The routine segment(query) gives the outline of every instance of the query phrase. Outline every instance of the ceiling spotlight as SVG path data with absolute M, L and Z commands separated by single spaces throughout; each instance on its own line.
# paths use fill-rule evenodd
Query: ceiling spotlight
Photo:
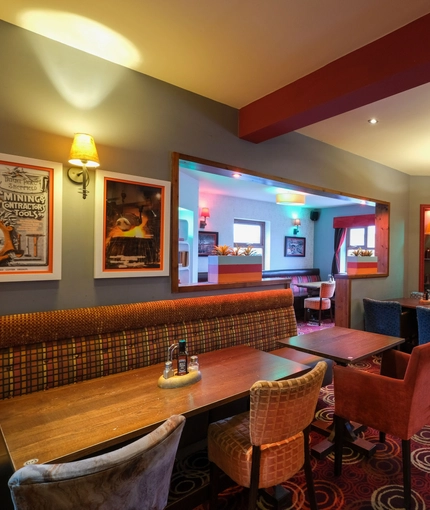
M 242 175 L 239 173 L 236 172 L 232 174 L 232 177 L 237 179 L 241 177 Z
M 372 119 L 368 119 L 368 123 L 372 124 L 373 125 L 378 123 L 378 120 L 375 118 L 370 118 Z

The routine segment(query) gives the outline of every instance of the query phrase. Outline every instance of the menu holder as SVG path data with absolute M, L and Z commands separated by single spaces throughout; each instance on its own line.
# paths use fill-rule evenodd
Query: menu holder
M 196 383 L 201 380 L 201 371 L 191 371 L 186 374 L 179 376 L 176 375 L 172 377 L 165 379 L 163 375 L 158 379 L 158 385 L 160 388 L 167 389 L 177 388 L 189 385 Z

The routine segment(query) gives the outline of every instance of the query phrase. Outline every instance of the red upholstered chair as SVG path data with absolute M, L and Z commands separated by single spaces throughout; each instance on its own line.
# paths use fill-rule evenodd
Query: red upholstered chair
M 258 488 L 267 488 L 275 486 L 295 475 L 304 465 L 311 509 L 316 510 L 317 506 L 311 470 L 309 446 L 309 429 L 314 417 L 317 400 L 326 368 L 326 362 L 319 362 L 311 371 L 298 378 L 280 381 L 257 381 L 250 390 L 250 411 L 210 424 L 208 431 L 208 453 L 211 464 L 211 510 L 216 510 L 219 488 L 218 480 L 221 470 L 239 485 L 250 488 L 248 509 L 256 510 Z
M 385 442 L 385 432 L 402 439 L 403 476 L 404 480 L 404 507 L 409 510 L 411 502 L 410 438 L 424 426 L 430 424 L 430 343 L 414 347 L 411 354 L 395 350 L 385 351 L 383 355 L 380 375 L 342 366 L 334 366 L 335 426 L 335 474 L 340 476 L 342 468 L 343 428 L 346 420 L 356 421 L 380 431 L 380 441 Z
M 331 298 L 333 297 L 335 290 L 335 283 L 322 283 L 320 288 L 320 292 L 318 297 L 311 297 L 304 299 L 305 321 L 307 321 L 309 312 L 310 309 L 319 311 L 318 319 L 318 324 L 321 325 L 321 314 L 323 310 L 330 310 L 331 323 L 333 321 L 332 306 L 332 302 Z

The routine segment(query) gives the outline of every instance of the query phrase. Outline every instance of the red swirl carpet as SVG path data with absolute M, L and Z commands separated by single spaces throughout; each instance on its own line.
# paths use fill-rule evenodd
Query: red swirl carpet
M 376 452 L 371 458 L 367 458 L 348 449 L 344 450 L 343 472 L 341 477 L 335 477 L 333 471 L 333 454 L 322 460 L 312 459 L 312 463 L 319 510 L 391 510 L 403 508 L 403 484 L 400 439 L 387 435 L 385 444 L 378 443 L 379 431 L 369 428 L 361 435 L 378 446 Z M 411 444 L 413 502 L 411 510 L 423 510 L 430 509 L 430 424 L 413 437 Z M 179 462 L 174 472 L 172 482 L 171 503 L 181 494 L 209 480 L 206 451 L 202 450 Z M 292 504 L 286 507 L 287 510 L 309 509 L 304 472 L 282 484 L 292 492 Z M 219 510 L 234 510 L 246 507 L 246 489 L 234 485 L 219 496 L 218 505 Z M 316 418 L 331 422 L 334 407 L 333 388 L 331 384 L 321 390 Z M 380 358 L 374 357 L 354 365 L 358 370 L 379 371 Z M 274 508 L 264 497 L 260 496 L 257 509 L 266 510 Z M 313 431 L 310 436 L 313 445 L 325 438 Z M 307 332 L 315 326 L 300 325 L 300 333 Z M 201 505 L 195 510 L 205 510 L 207 506 Z M 332 325 L 325 323 L 323 327 Z M 395 409 L 392 417 L 395 419 Z

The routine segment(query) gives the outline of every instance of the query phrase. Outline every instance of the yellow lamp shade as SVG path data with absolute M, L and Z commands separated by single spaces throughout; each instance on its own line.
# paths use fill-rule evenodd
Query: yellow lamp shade
M 84 133 L 76 133 L 72 145 L 69 157 L 69 163 L 80 166 L 85 166 L 91 168 L 96 168 L 100 166 L 99 158 L 94 140 L 92 136 Z

